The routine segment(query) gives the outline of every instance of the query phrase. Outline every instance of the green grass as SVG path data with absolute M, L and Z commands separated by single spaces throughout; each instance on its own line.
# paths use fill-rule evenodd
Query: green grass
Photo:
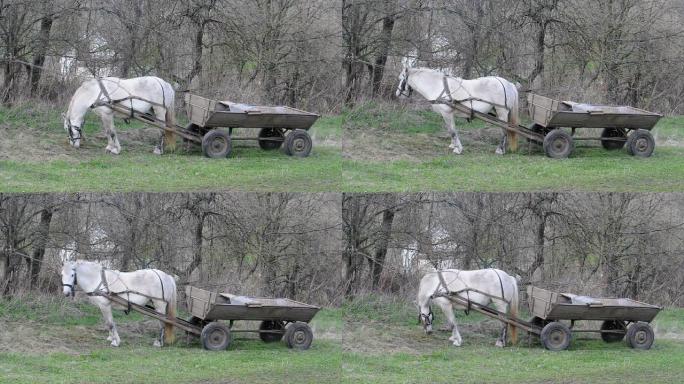
M 151 152 L 159 134 L 136 120 L 127 126 L 117 119 L 117 128 L 121 133 L 122 153 L 117 156 L 103 153 L 106 141 L 100 134 L 101 126 L 95 116 L 89 115 L 84 128 L 86 139 L 80 149 L 71 148 L 67 143 L 59 113 L 44 106 L 25 106 L 12 109 L 0 108 L 0 139 L 15 139 L 18 143 L 4 147 L 6 153 L 0 153 L 0 192 L 165 191 L 184 191 L 213 189 L 273 191 L 333 191 L 341 189 L 341 153 L 335 141 L 341 136 L 341 116 L 323 117 L 309 130 L 315 141 L 313 152 L 308 158 L 293 158 L 279 151 L 263 151 L 250 142 L 240 142 L 235 145 L 230 159 L 209 159 L 202 156 L 199 147 L 181 148 L 174 153 L 157 156 Z
M 574 339 L 569 350 L 561 352 L 547 352 L 536 342 L 523 336 L 519 345 L 502 349 L 493 346 L 499 325 L 495 321 L 473 314 L 466 316 L 458 312 L 458 321 L 464 341 L 463 347 L 454 347 L 447 341 L 448 333 L 439 331 L 427 336 L 416 322 L 416 310 L 411 302 L 402 298 L 371 295 L 348 302 L 339 308 L 325 308 L 318 313 L 313 322 L 315 337 L 311 350 L 291 351 L 283 343 L 265 344 L 253 336 L 241 334 L 235 338 L 228 351 L 209 352 L 202 349 L 197 340 L 179 336 L 175 345 L 161 349 L 150 347 L 155 329 L 147 329 L 141 334 L 131 334 L 132 330 L 154 327 L 154 322 L 135 317 L 116 315 L 123 342 L 119 349 L 106 346 L 103 328 L 92 322 L 100 319 L 92 306 L 59 298 L 27 297 L 0 301 L 0 331 L 14 335 L 12 328 L 21 325 L 32 327 L 36 332 L 18 331 L 12 345 L 34 344 L 33 351 L 13 352 L 0 344 L 0 376 L 3 383 L 65 382 L 74 383 L 128 382 L 163 383 L 212 382 L 247 383 L 483 383 L 583 383 L 596 382 L 619 383 L 679 383 L 684 372 L 684 342 L 681 338 L 684 309 L 669 309 L 662 312 L 655 320 L 656 342 L 650 351 L 634 351 L 622 343 L 608 344 L 586 336 Z M 48 346 L 31 340 L 46 333 L 54 337 Z M 70 345 L 68 352 L 54 351 L 59 341 Z M 438 326 L 444 315 L 437 311 Z M 677 338 L 662 335 L 676 332 Z
M 326 191 L 383 192 L 450 191 L 540 191 L 544 190 L 619 191 L 682 191 L 684 185 L 684 116 L 663 118 L 653 132 L 658 142 L 654 156 L 646 159 L 636 158 L 623 151 L 607 151 L 596 145 L 579 145 L 570 159 L 556 160 L 547 158 L 538 146 L 521 141 L 519 153 L 497 156 L 493 153 L 500 136 L 499 131 L 478 121 L 468 124 L 460 118 L 457 123 L 465 149 L 463 155 L 455 155 L 447 148 L 449 141 L 440 116 L 428 110 L 410 110 L 398 104 L 383 105 L 369 103 L 335 116 L 323 116 L 310 131 L 316 143 L 312 155 L 304 159 L 291 158 L 279 151 L 265 152 L 252 145 L 237 144 L 230 159 L 206 159 L 197 148 L 181 148 L 177 152 L 159 157 L 151 154 L 157 132 L 136 121 L 128 127 L 119 121 L 117 125 L 122 133 L 123 153 L 118 156 L 104 154 L 105 139 L 100 136 L 100 125 L 94 116 L 89 116 L 85 129 L 87 139 L 82 149 L 76 150 L 67 145 L 58 111 L 48 107 L 28 105 L 12 109 L 0 108 L 0 192 L 153 191 L 232 190 L 245 191 Z

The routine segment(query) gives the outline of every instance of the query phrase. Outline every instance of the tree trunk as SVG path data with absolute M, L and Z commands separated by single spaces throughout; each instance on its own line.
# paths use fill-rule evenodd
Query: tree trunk
M 37 236 L 29 265 L 30 265 L 30 281 L 31 287 L 36 287 L 40 273 L 42 264 L 44 258 L 47 241 L 49 234 L 49 229 L 53 214 L 52 208 L 47 207 L 41 211 L 40 222 L 36 231 Z
M 371 265 L 372 288 L 376 290 L 379 286 L 380 280 L 383 271 L 388 248 L 388 245 L 391 234 L 392 226 L 395 214 L 395 208 L 392 201 L 392 206 L 388 206 L 383 213 L 382 217 L 382 221 L 379 234 L 379 238 L 373 258 L 371 261 Z M 393 200 L 393 197 L 388 195 L 387 200 Z
M 375 58 L 371 73 L 372 83 L 371 95 L 374 97 L 379 94 L 384 74 L 384 71 L 392 41 L 392 35 L 395 23 L 394 6 L 392 6 L 392 0 L 385 0 L 385 10 L 386 14 L 383 18 L 381 34 L 379 40 L 378 52 Z
M 53 22 L 53 16 L 49 15 L 41 18 L 40 28 L 37 40 L 37 48 L 33 58 L 32 65 L 30 72 L 30 91 L 32 96 L 35 96 L 37 93 L 48 48 L 49 48 L 50 38 L 50 34 Z

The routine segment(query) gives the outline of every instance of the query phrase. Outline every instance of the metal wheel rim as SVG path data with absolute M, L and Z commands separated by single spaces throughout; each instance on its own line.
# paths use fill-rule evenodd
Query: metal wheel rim
M 569 143 L 565 138 L 559 137 L 552 141 L 551 146 L 553 152 L 556 153 L 561 153 L 565 151 L 569 147 Z
M 293 141 L 292 146 L 292 151 L 297 152 L 303 152 L 306 148 L 306 140 L 302 138 L 298 138 Z
M 223 137 L 218 137 L 214 138 L 211 142 L 209 147 L 212 153 L 220 153 L 226 149 L 228 145 L 228 144 L 227 140 Z
M 227 337 L 227 335 L 223 331 L 219 329 L 215 329 L 208 335 L 207 339 L 210 345 L 215 346 L 216 346 L 220 345 L 224 343 Z
M 292 340 L 293 344 L 297 345 L 301 345 L 305 344 L 308 338 L 306 332 L 303 330 L 298 330 L 294 332 L 292 336 Z
M 648 139 L 644 137 L 640 137 L 635 141 L 634 150 L 638 152 L 644 152 L 648 149 L 649 145 L 649 141 Z
M 559 329 L 551 332 L 548 336 L 548 341 L 550 345 L 554 347 L 558 347 L 560 346 L 565 342 L 566 338 L 566 333 Z
M 648 332 L 644 330 L 639 330 L 634 336 L 633 340 L 636 344 L 640 345 L 644 345 L 648 342 L 649 338 Z

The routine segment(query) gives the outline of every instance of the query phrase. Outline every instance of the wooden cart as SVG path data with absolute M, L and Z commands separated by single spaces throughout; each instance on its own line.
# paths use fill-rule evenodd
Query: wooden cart
M 289 348 L 302 349 L 308 349 L 313 341 L 313 333 L 308 324 L 319 310 L 319 307 L 283 298 L 259 298 L 212 292 L 188 285 L 186 291 L 188 309 L 192 316 L 188 321 L 201 330 L 200 336 L 203 347 L 209 350 L 222 350 L 228 348 L 233 333 L 244 332 L 256 332 L 264 342 L 273 342 L 284 340 Z M 238 320 L 262 321 L 258 330 L 244 329 L 233 329 L 233 323 Z M 228 320 L 228 324 L 219 320 Z
M 616 106 L 592 105 L 566 101 L 560 101 L 539 95 L 531 93 L 528 96 L 529 113 L 534 123 L 528 128 L 545 136 L 542 145 L 548 157 L 561 158 L 569 156 L 574 148 L 574 141 L 581 140 L 599 140 L 604 148 L 610 150 L 620 149 L 626 146 L 627 150 L 631 155 L 643 157 L 650 157 L 655 147 L 655 142 L 650 131 L 663 115 L 627 106 Z M 574 136 L 577 128 L 602 129 L 600 136 Z
M 453 292 L 446 289 L 447 285 L 440 271 L 437 272 L 441 285 L 431 297 L 444 297 L 456 304 L 539 336 L 545 348 L 554 351 L 564 350 L 569 347 L 573 333 L 586 332 L 600 333 L 603 340 L 607 342 L 617 342 L 625 339 L 630 347 L 637 349 L 650 349 L 654 341 L 654 332 L 649 324 L 662 308 L 652 305 L 625 298 L 592 298 L 565 293 L 557 293 L 532 286 L 527 288 L 529 309 L 533 316 L 531 320 L 527 321 L 479 304 L 467 299 L 466 291 L 472 291 L 486 295 L 485 293 L 469 289 Z M 601 329 L 574 329 L 575 322 L 580 320 L 595 320 L 602 321 Z M 569 325 L 561 320 L 571 323 Z
M 542 343 L 548 350 L 562 350 L 568 348 L 573 333 L 584 332 L 600 333 L 603 340 L 607 342 L 618 342 L 626 338 L 627 343 L 630 347 L 638 349 L 649 349 L 654 341 L 654 332 L 649 324 L 662 308 L 656 306 L 625 298 L 594 298 L 565 293 L 558 293 L 532 286 L 527 288 L 529 308 L 533 317 L 530 322 L 538 326 L 541 330 L 540 335 Z M 583 320 L 603 321 L 600 329 L 574 329 L 575 322 Z M 570 321 L 569 325 L 560 320 Z
M 233 140 L 257 140 L 261 148 L 265 150 L 273 150 L 282 147 L 285 153 L 292 156 L 304 157 L 308 156 L 312 148 L 312 141 L 307 131 L 319 117 L 317 114 L 285 106 L 257 106 L 209 99 L 186 92 L 185 99 L 187 115 L 190 123 L 185 129 L 202 137 L 202 148 L 205 155 L 213 158 L 226 157 L 230 155 Z M 259 128 L 258 137 L 233 137 L 233 128 Z M 228 128 L 225 131 L 219 128 Z

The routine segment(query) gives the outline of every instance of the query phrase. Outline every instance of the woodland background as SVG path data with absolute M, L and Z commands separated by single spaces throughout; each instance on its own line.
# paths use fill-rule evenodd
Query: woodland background
M 433 267 L 470 269 L 496 267 L 520 276 L 521 292 L 528 283 L 559 290 L 586 294 L 630 297 L 667 306 L 684 306 L 684 194 L 574 193 L 455 193 L 395 194 L 233 193 L 133 193 L 125 194 L 92 194 L 0 195 L 0 294 L 12 296 L 31 291 L 59 292 L 61 261 L 77 258 L 99 260 L 107 267 L 124 270 L 155 267 L 178 275 L 178 287 L 188 284 L 252 295 L 284 296 L 325 305 L 334 305 L 371 293 L 387 294 L 413 300 L 421 274 Z
M 417 65 L 439 68 L 465 78 L 495 74 L 520 82 L 524 90 L 589 102 L 628 104 L 669 114 L 682 113 L 684 89 L 684 3 L 678 0 L 183 0 L 0 0 L 0 30 L 1 100 L 8 105 L 27 98 L 45 99 L 62 105 L 84 77 L 93 74 L 125 77 L 156 75 L 172 81 L 178 91 L 189 90 L 208 96 L 257 103 L 283 103 L 324 112 L 338 111 L 369 99 L 390 97 L 393 92 L 402 59 L 408 57 Z

